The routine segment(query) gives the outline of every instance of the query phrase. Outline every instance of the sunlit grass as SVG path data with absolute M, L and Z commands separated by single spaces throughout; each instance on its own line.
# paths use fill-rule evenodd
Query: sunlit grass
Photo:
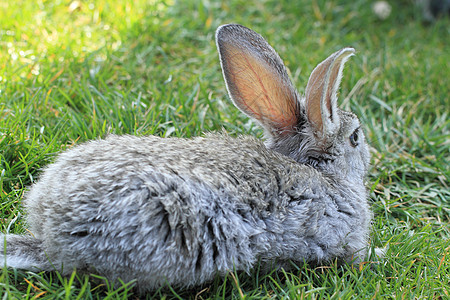
M 99 65 L 105 62 L 108 54 L 121 48 L 124 39 L 128 38 L 126 33 L 133 31 L 133 27 L 143 19 L 150 19 L 152 24 L 158 24 L 162 14 L 172 4 L 172 1 L 70 1 L 41 1 L 19 0 L 17 1 L 5 1 L 0 8 L 0 44 L 1 48 L 0 63 L 3 71 L 0 80 L 4 81 L 29 80 L 45 84 L 50 84 L 69 69 L 72 63 L 81 63 L 88 60 L 91 65 L 89 72 L 94 77 L 99 70 Z
M 368 182 L 375 217 L 371 236 L 373 245 L 378 247 L 389 246 L 386 259 L 377 264 L 367 264 L 359 268 L 328 266 L 313 269 L 308 266 L 300 266 L 292 272 L 274 272 L 270 274 L 233 274 L 200 288 L 187 291 L 164 289 L 154 292 L 154 297 L 211 298 L 255 298 L 346 299 L 350 298 L 377 299 L 443 299 L 450 296 L 450 240 L 449 152 L 450 148 L 449 93 L 450 63 L 449 18 L 426 25 L 422 22 L 421 11 L 409 1 L 392 1 L 392 15 L 383 22 L 372 13 L 370 0 L 342 1 L 310 1 L 234 0 L 226 2 L 212 1 L 122 1 L 100 0 L 93 1 L 0 1 L 0 172 L 2 232 L 24 232 L 22 200 L 26 187 L 36 181 L 41 169 L 51 162 L 60 151 L 87 140 L 99 138 L 111 133 L 189 137 L 224 128 L 232 135 L 241 134 L 261 135 L 261 130 L 233 107 L 227 98 L 214 43 L 214 28 L 225 23 L 241 23 L 263 34 L 283 58 L 297 87 L 301 93 L 314 66 L 333 52 L 345 46 L 354 46 L 358 51 L 345 68 L 340 98 L 344 107 L 355 112 L 362 120 L 371 146 L 372 164 Z M 66 298 L 104 298 L 125 299 L 133 293 L 132 284 L 115 291 L 106 281 L 76 274 L 65 279 L 56 273 L 37 274 L 5 269 L 0 276 L 0 291 L 11 298 L 34 297 L 41 299 Z

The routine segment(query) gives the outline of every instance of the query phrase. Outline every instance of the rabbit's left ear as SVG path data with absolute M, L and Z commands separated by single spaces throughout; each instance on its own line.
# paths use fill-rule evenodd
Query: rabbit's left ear
M 339 88 L 342 76 L 342 71 L 345 63 L 350 56 L 354 55 L 355 51 L 353 48 L 345 48 L 334 53 L 316 67 L 311 74 L 305 92 L 306 108 L 306 112 L 309 122 L 320 135 L 322 137 L 333 135 L 339 129 L 340 123 L 338 112 L 337 99 L 337 92 Z
M 257 33 L 243 26 L 234 24 L 220 26 L 216 33 L 216 41 L 224 77 L 229 94 L 233 102 L 241 111 L 260 122 L 268 132 L 274 135 L 282 135 L 293 131 L 299 120 L 299 104 L 298 95 L 290 80 L 285 67 L 281 59 L 272 47 Z

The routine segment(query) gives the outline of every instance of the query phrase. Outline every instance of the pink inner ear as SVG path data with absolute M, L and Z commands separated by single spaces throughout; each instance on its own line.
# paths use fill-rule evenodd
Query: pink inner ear
M 287 132 L 293 129 L 297 122 L 297 101 L 296 94 L 290 83 L 286 84 L 281 76 L 275 68 L 270 65 L 259 56 L 252 53 L 247 49 L 228 44 L 222 54 L 226 56 L 223 60 L 225 73 L 230 94 L 234 102 L 242 111 L 258 120 L 264 125 L 280 132 Z
M 313 71 L 309 79 L 305 94 L 306 100 L 307 116 L 309 121 L 313 124 L 316 129 L 321 132 L 323 129 L 323 125 L 321 105 L 321 100 L 323 92 L 324 86 L 324 78 L 326 75 L 327 68 L 326 63 L 329 67 L 329 62 L 324 61 Z M 327 108 L 330 112 L 331 106 L 331 102 L 327 101 Z
M 337 97 L 337 90 L 339 86 L 340 82 L 339 75 L 340 70 L 343 66 L 343 62 L 341 65 L 340 61 L 336 61 L 336 63 L 332 65 L 330 71 L 329 69 L 330 75 L 327 90 L 326 99 L 325 97 L 327 109 L 329 113 L 329 116 L 330 120 L 333 120 L 333 115 L 334 111 L 333 106 L 333 101 L 334 101 L 333 97 Z

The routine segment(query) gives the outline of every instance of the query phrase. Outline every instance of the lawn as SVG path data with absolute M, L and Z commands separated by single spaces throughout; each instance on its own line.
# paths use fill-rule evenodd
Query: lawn
M 374 217 L 371 240 L 373 247 L 388 247 L 386 257 L 377 264 L 363 264 L 357 267 L 329 265 L 316 268 L 303 264 L 290 272 L 236 274 L 232 272 L 225 278 L 216 278 L 211 284 L 188 291 L 166 288 L 149 295 L 158 298 L 205 298 L 394 299 L 448 299 L 450 295 L 450 160 L 450 101 L 448 97 L 450 85 L 450 22 L 448 16 L 431 23 L 425 22 L 420 8 L 412 0 L 391 1 L 393 11 L 384 21 L 374 14 L 369 0 L 339 1 L 273 0 L 189 1 L 161 0 L 117 1 L 109 0 L 87 1 L 0 1 L 0 141 L 1 231 L 19 233 L 25 232 L 22 199 L 27 187 L 37 180 L 42 168 L 53 161 L 58 152 L 88 140 L 105 137 L 109 133 L 189 137 L 224 129 L 232 135 L 247 134 L 261 136 L 261 129 L 242 114 L 228 101 L 214 41 L 215 28 L 224 23 L 240 23 L 262 34 L 282 57 L 296 86 L 302 94 L 311 70 L 331 53 L 346 46 L 354 46 L 358 52 L 346 65 L 339 100 L 344 108 L 351 110 L 360 117 L 370 142 L 372 158 L 368 184 Z M 76 274 L 66 279 L 57 273 L 36 273 L 4 269 L 0 273 L 0 292 L 5 298 L 74 299 L 133 299 L 133 283 L 114 290 L 107 283 L 94 277 Z

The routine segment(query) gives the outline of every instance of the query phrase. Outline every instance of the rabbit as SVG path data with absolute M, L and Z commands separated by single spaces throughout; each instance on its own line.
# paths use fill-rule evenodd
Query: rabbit
M 345 48 L 334 53 L 318 65 L 311 73 L 303 98 L 296 90 L 281 59 L 272 47 L 257 33 L 239 24 L 227 24 L 217 28 L 216 41 L 227 90 L 234 105 L 262 126 L 266 138 L 262 140 L 249 136 L 230 137 L 224 132 L 207 134 L 189 139 L 149 136 L 111 135 L 102 140 L 95 140 L 78 145 L 60 154 L 54 163 L 45 168 L 38 181 L 31 188 L 24 199 L 28 235 L 3 234 L 0 258 L 8 267 L 36 271 L 57 271 L 68 275 L 74 270 L 102 275 L 113 282 L 135 280 L 140 292 L 150 291 L 168 284 L 182 289 L 207 283 L 217 276 L 225 276 L 230 269 L 248 272 L 257 265 L 263 268 L 281 268 L 293 263 L 325 264 L 335 260 L 341 263 L 357 263 L 367 258 L 369 230 L 372 216 L 367 198 L 365 182 L 371 156 L 358 117 L 337 107 L 337 95 L 345 62 L 356 52 L 353 48 Z

